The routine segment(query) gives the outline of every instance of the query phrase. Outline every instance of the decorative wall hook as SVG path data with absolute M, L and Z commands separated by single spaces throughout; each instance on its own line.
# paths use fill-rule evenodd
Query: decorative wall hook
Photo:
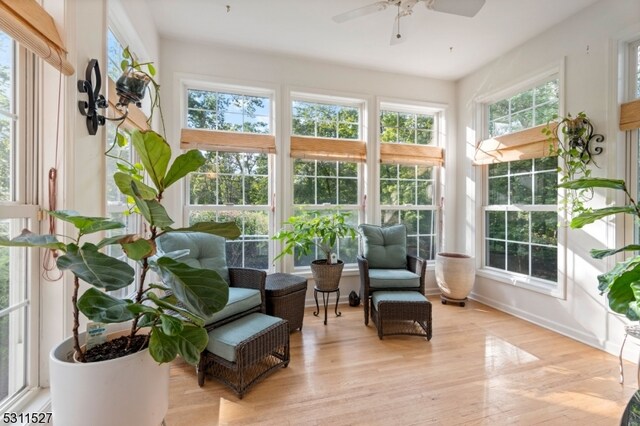
M 99 65 L 97 59 L 91 59 L 88 64 L 85 73 L 85 80 L 78 80 L 78 91 L 81 93 L 87 93 L 88 101 L 78 101 L 78 107 L 81 114 L 86 117 L 86 123 L 89 134 L 94 136 L 97 132 L 98 126 L 105 124 L 105 116 L 98 113 L 98 108 L 103 109 L 107 107 L 107 101 L 104 96 L 100 94 L 102 80 Z M 95 88 L 94 86 L 93 81 L 95 81 Z

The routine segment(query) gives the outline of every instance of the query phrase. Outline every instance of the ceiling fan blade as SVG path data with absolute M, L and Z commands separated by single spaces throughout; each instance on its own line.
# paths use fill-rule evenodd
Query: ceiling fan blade
M 428 9 L 440 12 L 452 14 L 469 17 L 475 16 L 485 3 L 485 0 L 427 0 L 425 3 Z
M 340 23 L 363 16 L 384 10 L 388 7 L 390 3 L 386 0 L 382 0 L 363 7 L 357 8 L 335 16 L 332 18 L 335 23 Z
M 391 36 L 390 40 L 390 44 L 393 46 L 401 43 L 405 41 L 409 32 L 409 27 L 410 19 L 405 19 L 410 15 L 400 15 L 395 18 Z

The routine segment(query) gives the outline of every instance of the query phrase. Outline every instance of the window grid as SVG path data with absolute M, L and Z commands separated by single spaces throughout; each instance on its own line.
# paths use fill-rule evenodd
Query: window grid
M 426 145 L 433 144 L 434 138 L 433 134 L 434 130 L 435 116 L 431 114 L 410 113 L 387 110 L 382 109 L 380 117 L 380 141 L 388 143 L 402 143 Z
M 207 162 L 197 171 L 189 174 L 187 181 L 188 199 L 185 209 L 185 221 L 189 224 L 208 220 L 236 222 L 241 231 L 241 236 L 237 239 L 226 243 L 227 265 L 234 267 L 247 267 L 268 270 L 271 264 L 270 241 L 272 214 L 270 195 L 272 162 L 268 154 L 213 151 L 203 151 Z M 185 119 L 187 127 L 192 128 L 268 134 L 272 132 L 271 97 L 245 93 L 203 89 L 187 88 L 185 93 L 187 102 Z
M 345 139 L 359 139 L 360 131 L 360 112 L 358 108 L 351 106 L 326 103 L 322 103 L 299 101 L 292 101 L 292 135 Z
M 555 157 L 532 160 L 524 160 L 489 165 L 488 192 L 488 202 L 484 209 L 485 219 L 485 267 L 506 271 L 553 282 L 557 282 L 557 161 Z
M 355 228 L 358 224 L 360 207 L 359 202 L 361 167 L 358 163 L 346 161 L 327 161 L 295 159 L 293 163 L 293 214 L 296 215 L 304 212 L 318 215 L 329 214 L 337 211 L 350 213 L 348 220 Z M 292 135 L 342 139 L 360 140 L 362 107 L 336 101 L 312 102 L 294 98 L 292 102 Z M 346 264 L 356 263 L 357 251 L 357 239 L 348 238 L 339 240 L 336 247 L 336 255 Z M 322 253 L 317 248 L 309 255 L 300 257 L 294 256 L 294 267 L 306 267 L 314 260 L 322 257 Z
M 498 136 L 545 124 L 556 116 L 558 112 L 559 80 L 554 79 L 522 92 L 488 105 L 488 132 L 490 137 Z
M 34 203 L 37 189 L 27 185 L 29 179 L 36 181 L 37 173 L 33 156 L 38 151 L 35 140 L 26 138 L 27 129 L 35 125 L 31 118 L 35 116 L 34 105 L 27 93 L 36 88 L 30 86 L 33 62 L 33 55 L 28 53 L 4 33 L 0 32 L 0 200 L 3 204 L 0 210 L 0 235 L 7 238 L 14 238 L 25 228 L 33 229 L 39 207 Z M 38 342 L 37 301 L 38 254 L 26 248 L 12 247 L 0 247 L 0 412 L 37 384 L 38 370 L 37 360 Z
M 192 128 L 266 134 L 271 133 L 270 116 L 270 98 L 261 96 L 252 96 L 241 94 L 207 90 L 187 89 L 187 127 Z
M 380 178 L 380 202 L 381 222 L 382 226 L 404 223 L 407 228 L 407 244 L 408 254 L 420 257 L 427 260 L 434 260 L 436 247 L 436 211 L 433 199 L 433 189 L 435 185 L 433 167 L 392 165 L 382 164 Z

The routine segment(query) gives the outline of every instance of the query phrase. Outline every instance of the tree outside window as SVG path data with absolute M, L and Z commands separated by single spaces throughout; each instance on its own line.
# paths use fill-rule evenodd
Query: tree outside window
M 269 235 L 271 216 L 269 195 L 270 165 L 268 154 L 256 153 L 212 151 L 202 151 L 207 161 L 199 170 L 190 174 L 188 181 L 187 219 L 189 224 L 206 220 L 227 221 L 235 221 L 243 233 L 238 239 L 226 243 L 227 265 L 237 267 L 248 267 L 267 270 L 270 266 L 269 244 Z M 271 133 L 271 101 L 269 97 L 219 91 L 196 89 L 189 88 L 186 93 L 187 99 L 186 123 L 189 128 L 251 133 L 267 134 Z

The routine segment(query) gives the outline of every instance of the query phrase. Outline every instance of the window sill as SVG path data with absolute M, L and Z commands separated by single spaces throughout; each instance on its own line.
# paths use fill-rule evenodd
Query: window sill
M 51 412 L 51 403 L 50 388 L 36 388 L 26 392 L 26 393 L 9 406 L 4 408 L 2 413 L 14 413 L 18 414 L 21 413 L 25 414 L 30 413 L 44 413 Z M 14 424 L 25 426 L 31 425 L 31 423 L 16 423 Z
M 476 271 L 476 275 L 482 277 L 487 278 L 502 284 L 506 284 L 515 287 L 522 288 L 542 294 L 561 299 L 565 299 L 564 288 L 560 283 L 553 284 L 549 282 L 527 276 L 509 273 L 496 270 L 483 268 Z

